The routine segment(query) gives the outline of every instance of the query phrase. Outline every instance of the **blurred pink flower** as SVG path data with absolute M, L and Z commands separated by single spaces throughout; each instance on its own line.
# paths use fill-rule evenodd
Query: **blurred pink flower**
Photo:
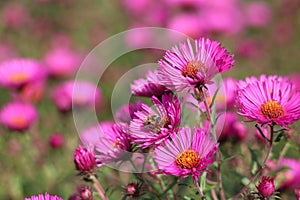
M 132 26 L 133 30 L 132 28 L 131 31 L 127 33 L 125 33 L 125 38 L 124 38 L 126 45 L 131 48 L 138 49 L 144 48 L 146 46 L 151 45 L 149 44 L 153 41 L 153 37 L 154 37 L 151 32 L 148 31 L 150 30 L 145 29 L 144 30 L 142 25 L 137 25 L 139 26 Z
M 11 28 L 18 29 L 23 27 L 28 23 L 29 19 L 29 13 L 25 6 L 19 3 L 10 3 L 6 5 L 5 6 L 3 10 L 3 16 L 2 16 L 4 24 L 8 27 Z
M 194 39 L 196 39 L 203 35 L 205 31 L 205 27 L 204 23 L 201 23 L 201 18 L 198 14 L 192 13 L 186 13 L 182 14 L 178 14 L 174 16 L 168 20 L 167 28 L 175 30 L 187 35 L 188 36 Z
M 152 101 L 155 107 L 155 111 L 147 105 L 142 103 L 142 109 L 134 113 L 137 117 L 132 120 L 130 124 L 130 133 L 132 138 L 135 143 L 139 144 L 140 147 L 145 148 L 158 145 L 169 138 L 176 130 L 180 123 L 181 104 L 175 96 L 173 99 L 172 94 L 167 95 L 163 95 L 161 102 L 157 97 L 153 96 Z
M 4 61 L 12 58 L 17 56 L 17 54 L 13 48 L 13 47 L 7 44 L 1 43 L 0 46 L 0 63 Z
M 269 3 L 268 3 L 261 1 L 252 1 L 247 4 L 246 5 L 246 21 L 248 26 L 257 27 L 263 27 L 267 25 L 270 21 L 272 17 L 272 11 L 270 6 Z
M 198 177 L 202 175 L 203 172 L 205 172 L 208 165 L 212 164 L 214 160 L 212 156 L 216 153 L 218 145 L 214 142 L 212 140 L 210 136 L 206 131 L 199 128 L 194 129 L 193 134 L 190 128 L 183 128 L 179 130 L 178 134 L 171 135 L 171 140 L 166 140 L 165 145 L 161 145 L 157 147 L 154 151 L 155 152 L 154 159 L 157 164 L 159 170 L 161 170 L 163 174 L 168 175 L 181 176 L 185 178 L 191 174 L 195 185 L 198 184 Z
M 59 133 L 56 133 L 52 134 L 49 138 L 49 140 L 48 140 L 51 147 L 54 148 L 54 149 L 63 147 L 65 143 L 65 140 L 63 135 Z
M 297 200 L 300 200 L 300 185 L 298 188 L 294 189 L 295 196 L 299 199 Z
M 0 85 L 4 87 L 14 89 L 18 89 L 30 82 L 37 80 L 39 76 L 43 75 L 42 71 L 40 67 L 40 63 L 38 61 L 30 59 L 9 59 L 11 60 L 7 60 L 0 64 Z
M 95 157 L 95 156 L 92 150 L 85 148 L 87 147 L 82 146 L 78 146 L 75 151 L 74 154 L 74 161 L 76 169 L 82 173 L 94 173 L 96 164 Z
M 249 121 L 255 121 L 259 124 L 267 124 L 271 126 L 278 125 L 283 127 L 288 130 L 288 124 L 291 124 L 300 119 L 300 109 L 298 105 L 300 104 L 300 92 L 287 78 L 275 76 L 271 76 L 261 75 L 259 79 L 253 77 L 249 78 L 246 78 L 246 81 L 240 81 L 241 86 L 239 87 L 241 88 L 238 92 L 237 100 L 239 105 L 239 111 L 238 113 L 244 117 L 249 119 Z
M 280 184 L 279 187 L 279 189 L 283 190 L 288 189 L 292 189 L 300 186 L 300 163 L 298 160 L 290 158 L 284 158 L 280 160 L 279 160 L 276 166 L 275 165 L 275 170 L 280 170 L 278 174 L 277 172 L 276 181 L 277 179 Z
M 32 196 L 29 198 L 25 198 L 25 200 L 63 200 L 62 198 L 55 195 L 56 196 L 50 195 L 47 193 L 43 194 L 39 194 L 38 196 Z
M 45 56 L 44 58 L 44 62 L 48 70 L 49 75 L 55 77 L 66 77 L 74 75 L 79 67 L 80 67 L 81 57 L 78 53 L 76 53 L 70 49 L 69 48 L 61 47 L 56 47 L 48 52 Z
M 237 54 L 244 57 L 249 58 L 255 58 L 261 56 L 265 53 L 264 49 L 264 45 L 262 41 L 257 40 L 253 39 L 247 39 L 240 41 L 237 45 Z
M 262 195 L 264 197 L 270 197 L 275 193 L 274 178 L 267 177 L 263 176 L 260 181 L 258 186 L 257 187 L 258 190 L 261 196 Z
M 127 104 L 123 106 L 117 110 L 115 116 L 115 120 L 119 122 L 130 124 L 131 120 L 138 117 L 135 114 L 136 111 L 142 110 L 142 105 L 143 103 L 139 101 L 136 102 L 131 104 Z
M 97 86 L 91 83 L 84 81 L 67 81 L 55 87 L 53 91 L 52 92 L 52 98 L 55 104 L 60 111 L 64 112 L 68 111 L 72 109 L 72 105 L 76 107 L 94 108 L 98 107 L 101 100 L 102 95 L 101 92 Z
M 35 107 L 30 104 L 21 102 L 12 102 L 3 106 L 0 112 L 0 120 L 3 125 L 9 129 L 14 131 L 18 131 L 22 132 L 25 131 L 31 127 L 36 121 L 38 117 L 38 114 Z
M 239 121 L 239 119 L 235 113 L 231 112 L 226 112 L 226 113 L 220 116 L 217 123 L 216 128 L 216 132 L 219 133 L 220 133 L 219 138 L 219 139 L 224 141 L 225 140 L 232 139 L 236 141 L 242 141 L 246 138 L 247 134 L 247 129 L 245 125 Z

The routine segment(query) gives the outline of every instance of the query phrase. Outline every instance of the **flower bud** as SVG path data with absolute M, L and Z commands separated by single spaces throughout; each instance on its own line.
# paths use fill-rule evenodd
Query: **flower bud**
M 261 179 L 259 184 L 257 188 L 260 194 L 264 197 L 270 197 L 275 193 L 274 178 L 267 177 L 263 176 Z
M 95 157 L 94 153 L 90 151 L 84 147 L 82 146 L 78 146 L 74 153 L 74 162 L 77 170 L 81 172 L 88 173 L 93 173 L 95 169 Z

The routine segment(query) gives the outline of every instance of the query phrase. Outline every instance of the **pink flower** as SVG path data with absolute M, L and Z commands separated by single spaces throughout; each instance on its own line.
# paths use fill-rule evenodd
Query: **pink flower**
M 50 195 L 47 193 L 43 194 L 39 194 L 38 196 L 32 196 L 29 198 L 25 198 L 25 200 L 63 200 L 62 198 L 55 195 L 55 196 Z
M 67 81 L 53 89 L 52 98 L 55 104 L 60 111 L 65 112 L 71 110 L 73 103 L 73 106 L 79 107 L 83 107 L 88 108 L 86 107 L 94 108 L 98 106 L 101 100 L 101 93 L 97 86 L 91 83 L 83 81 Z
M 115 120 L 119 122 L 130 124 L 131 120 L 138 117 L 134 113 L 138 111 L 143 109 L 142 108 L 143 103 L 139 101 L 136 102 L 131 104 L 128 104 L 123 106 L 117 110 L 115 116 Z
M 298 199 L 299 200 L 300 200 L 300 187 L 299 187 L 295 189 L 294 190 L 295 195 Z
M 162 96 L 162 101 L 159 101 L 157 97 L 152 96 L 152 101 L 154 104 L 157 111 L 155 111 L 145 104 L 142 105 L 142 110 L 136 112 L 135 114 L 137 118 L 135 118 L 131 121 L 130 128 L 130 133 L 132 138 L 135 143 L 139 143 L 141 148 L 146 148 L 154 145 L 154 146 L 159 144 L 168 138 L 170 134 L 172 134 L 180 123 L 180 109 L 181 105 L 178 101 L 177 97 L 172 98 L 172 94 Z
M 276 76 L 272 76 L 266 77 L 265 75 L 261 75 L 259 79 L 253 77 L 247 78 L 245 82 L 242 81 L 239 83 L 241 88 L 238 92 L 238 96 L 237 98 L 239 106 L 239 114 L 249 119 L 249 121 L 255 121 L 259 124 L 278 125 L 288 129 L 287 125 L 292 123 L 296 121 L 300 118 L 300 91 L 289 81 L 285 78 Z
M 274 178 L 267 177 L 263 176 L 260 181 L 259 186 L 258 184 L 257 188 L 261 196 L 262 195 L 264 197 L 270 197 L 275 193 Z
M 21 131 L 19 132 L 25 131 L 31 127 L 36 121 L 38 117 L 37 111 L 36 111 L 35 107 L 30 104 L 21 102 L 12 102 L 3 106 L 0 113 L 0 119 L 2 124 L 9 129 L 15 131 Z
M 131 150 L 130 138 L 128 132 L 128 128 L 127 124 L 123 124 L 119 123 L 120 124 L 114 124 L 110 127 L 106 127 L 102 134 L 97 141 L 95 145 L 96 154 L 97 166 L 98 167 L 100 167 L 106 164 L 108 164 L 112 162 L 117 162 L 122 160 L 126 160 L 130 158 L 130 154 L 129 153 Z
M 74 153 L 74 160 L 75 166 L 77 170 L 83 173 L 94 173 L 96 164 L 95 157 L 94 153 L 90 150 L 83 146 L 78 146 Z
M 159 97 L 165 93 L 167 92 L 171 92 L 165 86 L 161 85 L 159 80 L 157 76 L 157 71 L 151 72 L 153 71 L 148 71 L 147 76 L 146 74 L 146 79 L 143 79 L 143 78 L 135 80 L 133 84 L 131 84 L 131 90 L 134 95 L 145 97 L 150 97 L 154 96 Z
M 290 158 L 284 158 L 280 160 L 279 160 L 277 165 L 275 166 L 275 170 L 281 170 L 277 174 L 276 181 L 277 179 L 280 184 L 279 185 L 279 189 L 283 190 L 288 189 L 294 188 L 299 186 L 300 184 L 300 162 L 297 160 Z
M 58 133 L 54 133 L 56 134 L 52 134 L 49 138 L 49 143 L 52 148 L 54 148 L 54 149 L 63 147 L 63 146 L 65 142 L 63 135 L 62 135 Z
M 171 140 L 166 140 L 164 145 L 159 146 L 153 151 L 155 152 L 154 159 L 158 166 L 158 169 L 162 170 L 162 174 L 168 175 L 181 176 L 185 178 L 191 174 L 195 185 L 197 184 L 198 178 L 203 172 L 205 172 L 208 165 L 212 164 L 214 160 L 212 156 L 216 153 L 218 144 L 212 141 L 210 135 L 206 131 L 199 128 L 194 128 L 194 133 L 188 128 L 183 128 L 179 130 L 178 134 L 171 135 Z
M 221 133 L 219 137 L 221 141 L 222 140 L 233 139 L 239 141 L 241 141 L 245 139 L 247 135 L 247 129 L 245 125 L 241 123 L 236 115 L 237 114 L 235 114 L 231 112 L 226 112 L 226 113 L 220 116 L 217 123 L 216 127 L 216 131 L 217 133 Z
M 45 56 L 44 61 L 50 75 L 54 77 L 66 77 L 71 76 L 75 74 L 80 65 L 81 60 L 81 56 L 77 53 L 73 52 L 71 49 L 64 47 L 56 47 L 48 52 Z
M 29 59 L 10 59 L 0 64 L 0 85 L 7 88 L 17 89 L 34 80 L 38 79 L 40 75 L 43 75 L 39 62 L 35 60 Z
M 85 186 L 81 186 L 77 188 L 77 192 L 68 198 L 68 200 L 93 200 L 93 198 L 94 200 L 92 191 L 89 187 Z
M 265 2 L 259 1 L 253 1 L 255 2 L 251 2 L 246 5 L 246 11 L 247 23 L 249 26 L 258 27 L 263 27 L 267 25 L 270 21 L 272 16 L 272 12 L 269 4 Z
M 188 13 L 186 14 L 179 14 L 174 16 L 170 19 L 169 20 L 167 27 L 187 35 L 188 36 L 192 38 L 198 38 L 202 35 L 203 35 L 205 28 L 203 25 L 203 23 L 199 23 L 200 19 L 201 19 L 199 15 L 197 14 L 192 13 Z
M 27 9 L 23 5 L 15 3 L 10 3 L 6 5 L 3 11 L 3 19 L 4 23 L 7 27 L 17 29 L 22 27 L 27 24 L 27 23 L 29 20 L 29 14 Z
M 228 53 L 224 47 L 221 47 L 220 43 L 216 41 L 212 41 L 204 38 L 200 38 L 199 40 L 195 40 L 193 43 L 189 40 L 185 43 L 179 45 L 179 47 L 175 46 L 171 51 L 167 51 L 163 59 L 159 61 L 159 70 L 158 72 L 161 83 L 171 89 L 175 89 L 181 91 L 187 88 L 190 89 L 190 88 L 201 87 L 207 84 L 212 83 L 212 79 L 216 75 L 224 72 L 232 68 L 234 63 L 233 56 Z

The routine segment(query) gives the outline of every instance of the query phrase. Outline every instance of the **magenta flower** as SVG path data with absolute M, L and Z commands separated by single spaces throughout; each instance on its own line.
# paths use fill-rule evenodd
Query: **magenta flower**
M 127 104 L 123 106 L 116 111 L 115 117 L 118 122 L 120 122 L 130 124 L 130 123 L 133 118 L 137 118 L 135 114 L 136 111 L 142 110 L 142 107 L 143 103 L 139 101 L 136 102 L 131 104 Z
M 35 60 L 29 59 L 9 59 L 11 60 L 4 61 L 0 66 L 0 85 L 6 88 L 14 89 L 19 88 L 32 81 L 36 80 L 41 74 L 41 70 L 39 62 Z
M 159 61 L 159 79 L 161 80 L 161 84 L 176 90 L 181 91 L 184 89 L 189 88 L 201 87 L 207 84 L 212 83 L 212 79 L 219 73 L 222 73 L 232 68 L 234 63 L 233 56 L 228 53 L 225 48 L 220 46 L 222 45 L 219 42 L 210 40 L 205 38 L 200 38 L 199 40 L 195 40 L 193 43 L 189 40 L 185 43 L 179 45 L 179 47 L 175 46 L 171 51 L 167 51 L 163 59 Z
M 3 125 L 9 129 L 15 131 L 21 131 L 19 132 L 25 131 L 31 127 L 36 121 L 38 117 L 38 114 L 35 107 L 30 104 L 21 102 L 12 102 L 7 104 L 1 109 L 0 116 L 0 120 Z
M 176 131 L 177 126 L 180 124 L 180 111 L 181 103 L 179 103 L 177 97 L 172 98 L 172 94 L 162 96 L 162 101 L 159 101 L 157 97 L 152 97 L 152 101 L 154 104 L 157 111 L 155 111 L 145 104 L 142 104 L 142 110 L 136 112 L 135 114 L 137 118 L 133 119 L 130 124 L 130 133 L 132 138 L 135 143 L 139 143 L 141 148 L 146 148 L 154 145 L 154 146 L 159 144 L 165 140 L 168 139 L 169 135 Z
M 279 189 L 283 190 L 288 189 L 294 188 L 299 186 L 300 184 L 300 163 L 298 160 L 290 158 L 284 158 L 280 160 L 279 160 L 276 166 L 275 165 L 275 170 L 281 170 L 277 174 L 276 180 L 279 180 L 276 182 L 279 182 Z
M 66 77 L 71 76 L 75 74 L 80 65 L 81 60 L 81 56 L 70 49 L 65 47 L 57 47 L 49 51 L 45 56 L 44 61 L 50 75 L 54 77 Z
M 25 200 L 63 200 L 62 198 L 55 195 L 55 196 L 50 195 L 47 193 L 43 194 L 39 194 L 38 196 L 32 196 L 29 198 L 25 198 Z
M 295 196 L 299 199 L 297 200 L 300 200 L 300 187 L 299 187 L 295 189 L 294 188 L 294 192 Z
M 258 186 L 257 187 L 259 193 L 264 197 L 270 197 L 275 193 L 274 178 L 267 177 L 263 176 L 260 181 Z
M 106 164 L 108 164 L 112 162 L 116 162 L 122 160 L 126 160 L 129 158 L 127 153 L 131 151 L 131 147 L 130 140 L 128 132 L 128 125 L 119 123 L 120 124 L 114 124 L 109 127 L 104 127 L 102 136 L 100 136 L 95 145 L 96 154 L 97 166 L 98 167 L 100 167 Z
M 158 167 L 162 172 L 163 174 L 170 175 L 186 177 L 191 175 L 195 184 L 197 184 L 198 178 L 203 172 L 205 172 L 208 165 L 212 164 L 214 160 L 212 157 L 217 150 L 218 144 L 213 142 L 209 134 L 206 130 L 202 130 L 196 127 L 193 134 L 190 128 L 183 128 L 179 130 L 178 134 L 171 135 L 171 140 L 166 140 L 165 145 L 158 146 L 154 151 L 155 153 L 154 158 L 156 162 Z
M 55 149 L 63 147 L 65 143 L 65 140 L 63 135 L 59 133 L 55 133 L 50 136 L 48 141 L 51 147 Z
M 239 83 L 241 88 L 238 92 L 238 96 L 237 98 L 239 106 L 239 114 L 249 119 L 249 121 L 255 121 L 259 124 L 267 124 L 272 126 L 274 125 L 278 125 L 288 129 L 287 125 L 299 120 L 300 116 L 300 91 L 289 81 L 285 78 L 276 76 L 271 76 L 267 77 L 263 75 L 258 79 L 253 77 L 247 78 L 245 82 L 242 81 Z
M 161 85 L 159 80 L 157 76 L 157 71 L 155 70 L 154 72 L 150 71 L 149 70 L 146 76 L 146 79 L 143 79 L 143 78 L 135 80 L 133 84 L 131 84 L 131 90 L 134 95 L 145 97 L 150 97 L 154 96 L 159 97 L 165 93 L 170 91 L 165 86 Z
M 59 85 L 55 88 L 54 89 L 52 93 L 52 98 L 55 104 L 59 110 L 63 112 L 71 110 L 72 106 L 72 105 L 78 107 L 85 107 L 85 108 L 89 107 L 93 108 L 98 107 L 102 96 L 100 91 L 97 87 L 97 86 L 91 83 L 83 81 L 67 81 L 60 85 Z
M 78 186 L 76 193 L 69 197 L 68 200 L 92 200 L 94 199 L 93 194 L 91 188 L 90 188 L 87 186 L 80 186 L 79 188 Z
M 78 146 L 74 153 L 74 160 L 75 166 L 77 170 L 83 173 L 93 173 L 95 170 L 96 162 L 94 153 L 90 150 L 83 146 Z

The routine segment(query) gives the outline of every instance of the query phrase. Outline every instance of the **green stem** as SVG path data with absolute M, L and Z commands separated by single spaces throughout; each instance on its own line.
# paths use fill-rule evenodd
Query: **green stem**
M 268 160 L 272 150 L 273 144 L 274 129 L 273 126 L 270 126 L 271 135 L 270 138 L 268 147 L 266 155 L 262 163 L 259 167 L 259 168 L 248 184 L 240 190 L 240 192 L 231 199 L 234 200 L 235 200 L 239 198 L 243 193 L 247 191 L 250 186 L 261 174 L 264 168 L 267 161 Z

